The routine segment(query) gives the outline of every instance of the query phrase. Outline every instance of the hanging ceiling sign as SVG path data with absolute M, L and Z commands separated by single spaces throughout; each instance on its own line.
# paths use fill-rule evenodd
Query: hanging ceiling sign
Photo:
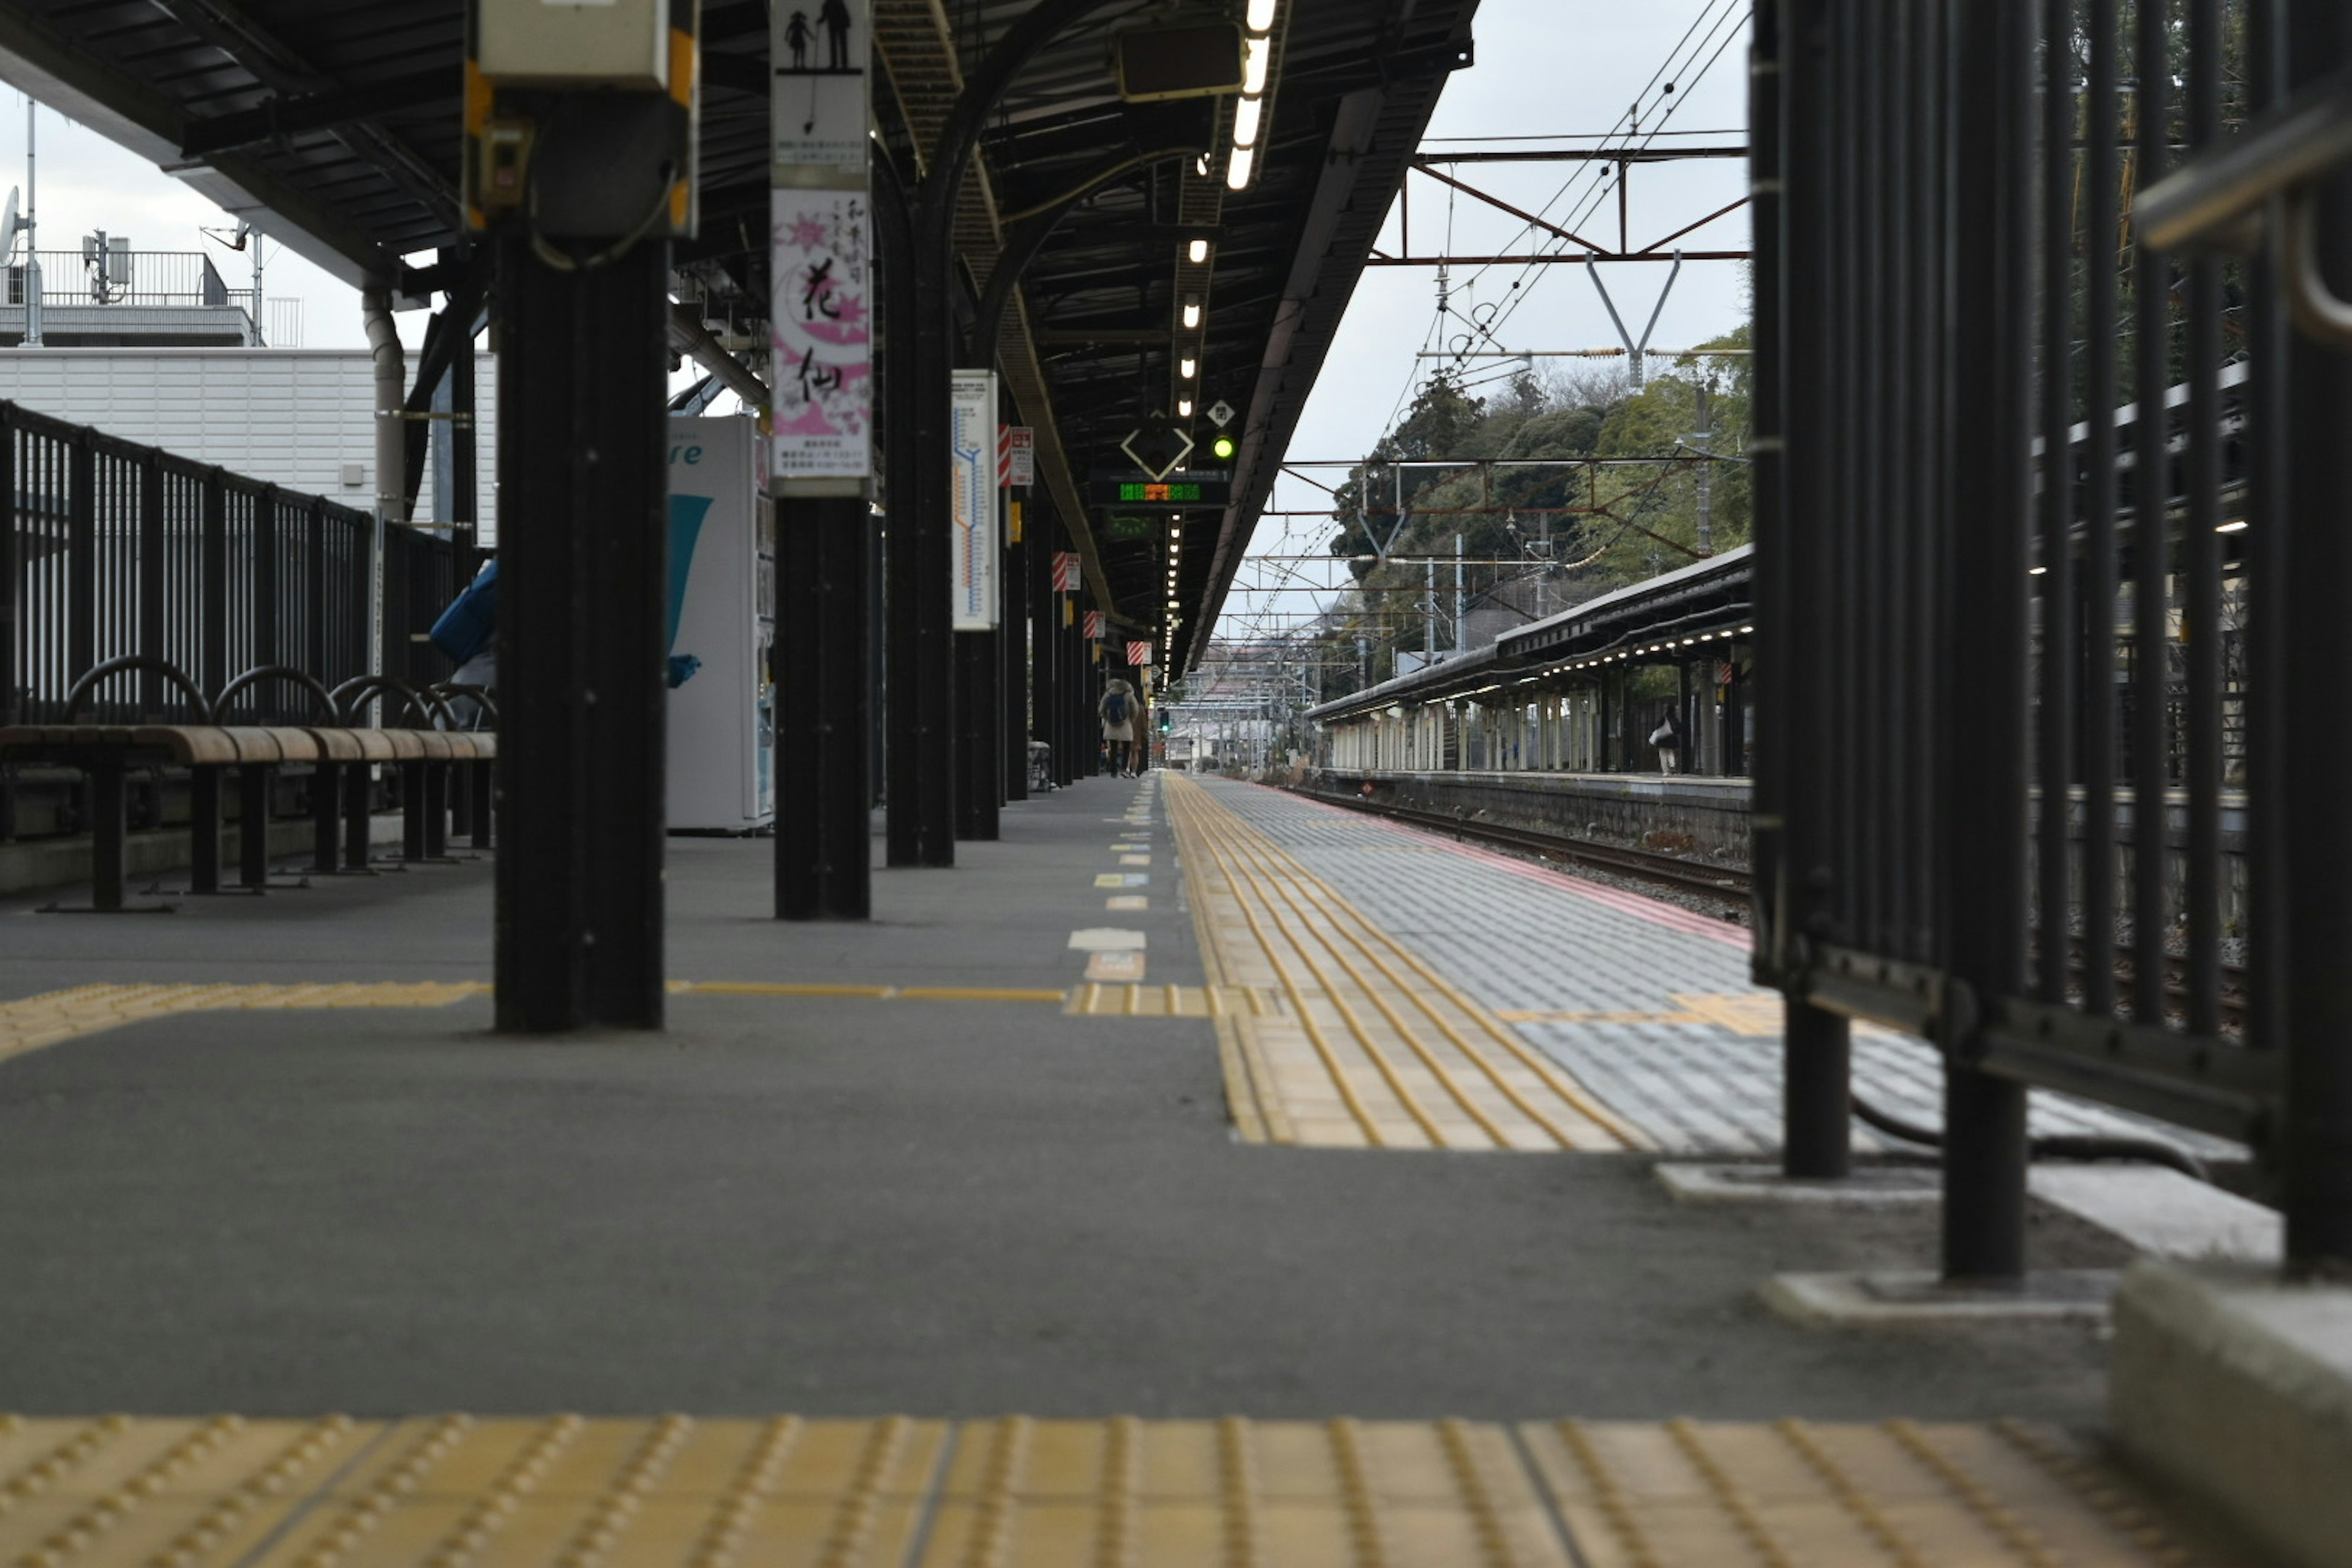
M 827 175 L 865 183 L 867 172 L 869 114 L 866 77 L 871 45 L 868 0 L 772 0 L 771 31 L 772 156 L 776 169 L 803 171 L 793 183 L 825 184 Z
M 871 48 L 870 0 L 777 0 L 771 9 L 772 119 L 772 475 L 781 494 L 859 494 L 870 481 L 873 384 L 867 63 Z
M 1194 444 L 1188 433 L 1169 426 L 1146 426 L 1129 432 L 1120 444 L 1120 448 L 1151 479 L 1160 479 L 1179 467 L 1193 449 Z
M 950 433 L 951 447 L 951 617 L 954 631 L 993 630 L 998 621 L 996 594 L 998 492 L 997 479 L 997 378 L 992 370 L 959 370 L 952 375 Z
M 1000 468 L 1000 482 L 1013 487 L 1030 487 L 1034 485 L 1034 427 L 1007 425 L 1003 429 Z
M 873 379 L 869 201 L 864 192 L 778 188 L 772 192 L 773 473 L 780 480 L 833 479 L 864 481 L 869 477 Z

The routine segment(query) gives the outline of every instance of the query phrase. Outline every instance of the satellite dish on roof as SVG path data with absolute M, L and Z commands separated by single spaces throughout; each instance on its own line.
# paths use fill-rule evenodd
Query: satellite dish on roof
M 12 264 L 22 223 L 19 217 L 19 188 L 12 186 L 5 200 L 4 214 L 0 214 L 0 265 Z

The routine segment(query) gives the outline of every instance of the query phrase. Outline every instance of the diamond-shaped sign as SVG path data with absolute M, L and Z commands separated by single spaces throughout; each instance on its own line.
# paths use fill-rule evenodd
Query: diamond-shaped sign
M 1145 426 L 1130 432 L 1121 442 L 1120 448 L 1156 481 L 1180 467 L 1195 445 L 1186 433 L 1170 426 Z
M 1236 411 L 1227 403 L 1221 399 L 1205 410 L 1206 416 L 1221 430 L 1234 417 Z

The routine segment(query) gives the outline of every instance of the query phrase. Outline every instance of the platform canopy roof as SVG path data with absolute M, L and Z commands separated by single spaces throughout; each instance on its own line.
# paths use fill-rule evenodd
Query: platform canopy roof
M 955 225 L 969 317 L 1001 255 L 1035 246 L 996 346 L 1018 420 L 1038 428 L 1041 487 L 1078 534 L 1088 585 L 1128 636 L 1146 637 L 1164 620 L 1166 523 L 1181 520 L 1175 668 L 1196 659 L 1357 279 L 1445 79 L 1470 61 L 1471 0 L 1277 0 L 1271 96 L 1253 180 L 1237 192 L 1224 179 L 1237 100 L 1224 97 L 1134 104 L 1119 96 L 1110 39 L 1118 30 L 1206 15 L 1241 17 L 1245 0 L 1058 0 L 1076 18 L 1019 72 L 988 118 Z M 464 0 L 12 0 L 0 9 L 0 78 L 147 158 L 352 283 L 388 285 L 410 299 L 452 286 L 467 263 L 457 199 Z M 765 0 L 705 0 L 699 237 L 677 246 L 680 298 L 755 335 L 765 320 L 769 7 Z M 895 165 L 911 178 L 924 166 L 963 85 L 1016 26 L 1056 0 L 874 0 L 877 130 Z M 1136 467 L 1120 445 L 1133 431 L 1180 426 L 1201 444 L 1188 468 L 1225 468 L 1230 500 L 1191 513 L 1100 506 L 1095 483 Z M 1207 458 L 1221 403 L 1238 451 L 1223 466 Z M 1211 242 L 1205 265 L 1187 261 L 1193 237 Z M 1199 327 L 1182 326 L 1188 301 L 1200 305 Z

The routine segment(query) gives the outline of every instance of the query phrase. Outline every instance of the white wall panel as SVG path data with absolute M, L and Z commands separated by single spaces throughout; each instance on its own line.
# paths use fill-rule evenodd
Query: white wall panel
M 31 410 L 362 510 L 372 509 L 375 498 L 373 364 L 365 350 L 47 348 L 0 351 L 0 396 Z M 485 543 L 496 542 L 496 361 L 491 354 L 477 355 L 477 494 Z M 426 521 L 438 516 L 432 466 L 428 461 L 415 514 Z M 357 465 L 357 483 L 345 484 L 345 465 Z

